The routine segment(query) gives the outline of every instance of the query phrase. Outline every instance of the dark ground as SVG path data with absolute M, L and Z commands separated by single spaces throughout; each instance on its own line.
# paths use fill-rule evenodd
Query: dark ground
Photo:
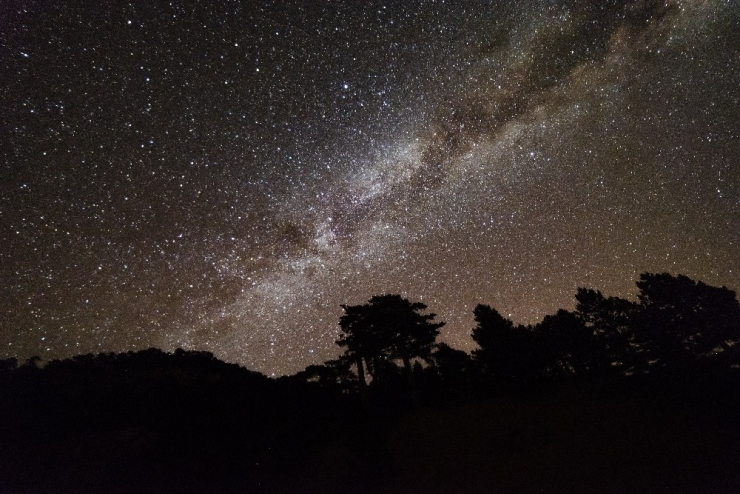
M 183 352 L 173 355 L 151 351 L 36 368 L 24 367 L 2 373 L 0 393 L 0 493 L 174 492 L 315 493 L 348 492 L 418 493 L 565 492 L 648 493 L 657 492 L 740 493 L 740 381 L 735 374 L 682 374 L 634 378 L 582 379 L 541 384 L 514 391 L 467 389 L 409 407 L 391 396 L 367 402 L 288 379 L 276 381 L 218 361 L 208 355 Z

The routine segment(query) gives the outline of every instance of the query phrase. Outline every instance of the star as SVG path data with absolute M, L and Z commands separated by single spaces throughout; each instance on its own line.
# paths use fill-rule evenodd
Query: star
M 204 4 L 183 10 L 177 3 L 136 5 L 117 0 L 98 9 L 82 3 L 6 7 L 8 28 L 2 32 L 3 179 L 0 184 L 0 358 L 38 356 L 47 360 L 80 354 L 150 348 L 203 350 L 269 375 L 288 374 L 335 357 L 341 304 L 362 304 L 374 295 L 394 293 L 423 302 L 446 323 L 439 338 L 457 348 L 472 350 L 473 306 L 488 303 L 518 323 L 534 323 L 562 308 L 574 308 L 577 287 L 598 288 L 608 295 L 634 297 L 634 281 L 644 271 L 680 273 L 716 286 L 740 287 L 737 251 L 740 240 L 740 141 L 737 6 L 730 2 L 556 2 L 527 6 L 474 1 L 387 5 L 360 2 L 337 6 L 288 2 L 270 6 Z

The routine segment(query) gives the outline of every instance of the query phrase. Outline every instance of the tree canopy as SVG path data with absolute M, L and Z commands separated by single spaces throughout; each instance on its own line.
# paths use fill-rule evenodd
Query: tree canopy
M 637 282 L 639 300 L 635 302 L 615 297 L 606 297 L 598 290 L 579 288 L 576 294 L 576 308 L 575 312 L 560 310 L 532 327 L 516 326 L 488 305 L 478 305 L 474 312 L 477 325 L 472 332 L 472 338 L 480 347 L 472 352 L 484 375 L 500 381 L 571 375 L 590 375 L 608 373 L 641 373 L 660 368 L 682 368 L 714 359 L 725 364 L 737 364 L 737 344 L 740 340 L 740 307 L 735 292 L 724 287 L 713 287 L 681 275 L 643 273 Z
M 410 377 L 412 372 L 411 361 L 417 358 L 428 359 L 431 353 L 443 322 L 434 322 L 436 315 L 421 313 L 428 307 L 420 302 L 411 302 L 399 295 L 389 294 L 372 297 L 367 304 L 351 306 L 343 305 L 344 313 L 340 319 L 341 334 L 336 344 L 345 349 L 345 357 L 355 362 L 361 385 L 366 385 L 365 368 L 375 381 L 382 380 L 383 376 L 396 361 L 401 361 L 406 375 Z
M 312 366 L 301 374 L 304 380 L 338 386 L 345 390 L 368 387 L 368 381 L 377 384 L 405 375 L 407 383 L 433 375 L 432 381 L 439 383 L 470 383 L 480 380 L 512 386 L 528 382 L 578 375 L 627 375 L 653 372 L 658 369 L 676 369 L 709 363 L 725 368 L 740 364 L 740 308 L 735 292 L 724 287 L 714 287 L 681 275 L 643 273 L 637 282 L 638 293 L 635 301 L 603 295 L 601 291 L 589 288 L 577 288 L 575 310 L 560 310 L 534 325 L 515 324 L 489 305 L 479 304 L 474 309 L 475 324 L 470 337 L 478 346 L 471 355 L 435 341 L 444 322 L 435 322 L 436 314 L 425 312 L 427 305 L 392 294 L 374 296 L 364 305 L 342 305 L 344 312 L 340 319 L 341 334 L 336 342 L 344 351 L 340 358 L 320 366 Z M 428 365 L 413 366 L 421 360 Z

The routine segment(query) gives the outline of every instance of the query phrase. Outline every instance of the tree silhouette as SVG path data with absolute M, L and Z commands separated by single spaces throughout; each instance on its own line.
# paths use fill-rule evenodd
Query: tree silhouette
M 639 309 L 639 305 L 633 302 L 616 297 L 604 297 L 601 291 L 583 288 L 579 288 L 576 294 L 576 314 L 586 328 L 590 329 L 599 345 L 603 360 L 597 371 L 633 371 L 638 362 L 637 357 L 643 350 L 637 345 L 634 329 L 634 325 Z
M 481 347 L 473 352 L 474 358 L 481 367 L 484 374 L 495 379 L 508 381 L 533 378 L 540 374 L 543 368 L 542 353 L 532 329 L 520 325 L 514 326 L 512 322 L 501 315 L 497 310 L 486 305 L 478 304 L 473 311 L 477 325 L 472 332 L 472 339 Z
M 740 305 L 737 300 L 735 292 L 724 287 L 713 287 L 701 282 L 696 282 L 683 275 L 675 277 L 667 273 L 657 274 L 643 273 L 638 282 L 641 316 L 638 323 L 643 345 L 648 349 L 650 358 L 660 364 L 683 364 L 696 358 L 709 356 L 717 352 L 727 352 L 740 338 Z
M 574 374 L 585 375 L 593 372 L 597 369 L 603 367 L 605 358 L 603 348 L 596 339 L 591 329 L 587 327 L 575 313 L 561 309 L 555 315 L 546 315 L 543 319 L 535 328 L 535 333 L 542 346 L 542 351 L 545 357 L 545 365 L 547 374 L 552 377 Z
M 339 346 L 345 348 L 344 358 L 355 363 L 360 386 L 363 389 L 367 387 L 367 382 L 365 368 L 367 363 L 374 368 L 373 363 L 377 364 L 381 350 L 381 345 L 378 339 L 374 337 L 372 327 L 365 323 L 368 317 L 368 306 L 350 306 L 342 305 L 345 313 L 340 319 L 340 326 L 343 332 L 336 342 Z
M 432 363 L 441 377 L 446 380 L 456 383 L 464 383 L 470 380 L 474 372 L 472 359 L 469 354 L 464 351 L 452 348 L 447 343 L 438 343 L 435 350 L 431 356 Z
M 351 368 L 353 361 L 343 356 L 338 359 L 328 361 L 320 365 L 310 365 L 304 370 L 296 374 L 297 379 L 306 383 L 315 383 L 324 388 L 345 391 L 351 390 L 357 386 L 358 382 L 358 378 L 352 373 Z
M 346 313 L 339 319 L 342 333 L 337 341 L 338 345 L 345 348 L 345 356 L 356 364 L 360 385 L 366 387 L 365 370 L 370 374 L 375 382 L 382 380 L 385 371 L 395 360 L 402 361 L 405 377 L 410 381 L 412 377 L 411 361 L 417 358 L 428 359 L 443 322 L 432 322 L 437 315 L 420 313 L 428 307 L 420 302 L 413 303 L 398 295 L 389 294 L 371 297 L 368 304 L 353 306 L 341 305 Z

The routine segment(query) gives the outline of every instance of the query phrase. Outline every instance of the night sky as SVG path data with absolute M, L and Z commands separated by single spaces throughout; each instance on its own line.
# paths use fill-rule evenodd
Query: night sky
M 0 7 L 0 358 L 40 356 L 45 360 L 82 354 L 150 348 L 203 350 L 269 375 L 290 373 L 337 356 L 340 304 L 362 304 L 374 295 L 393 292 L 424 303 L 445 322 L 440 339 L 471 351 L 472 308 L 487 303 L 519 323 L 535 323 L 560 308 L 572 309 L 577 286 L 600 288 L 605 294 L 634 298 L 634 282 L 642 271 L 680 273 L 714 285 L 740 289 L 740 3 L 734 0 L 618 1 L 243 1 L 2 1 Z

